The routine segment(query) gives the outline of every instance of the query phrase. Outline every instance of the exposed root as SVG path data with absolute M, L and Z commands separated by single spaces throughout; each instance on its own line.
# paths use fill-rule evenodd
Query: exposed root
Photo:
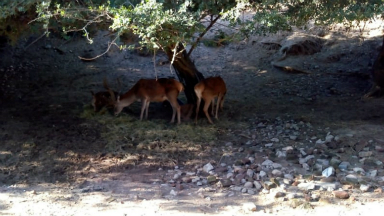
M 306 71 L 299 69 L 289 66 L 284 66 L 278 65 L 273 62 L 272 61 L 272 65 L 277 68 L 289 73 L 300 74 L 311 74 L 311 72 Z

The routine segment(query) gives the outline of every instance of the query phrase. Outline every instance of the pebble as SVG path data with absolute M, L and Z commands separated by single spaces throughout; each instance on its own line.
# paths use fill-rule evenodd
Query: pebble
M 335 197 L 341 199 L 348 199 L 350 196 L 348 192 L 344 191 L 334 191 L 332 192 Z

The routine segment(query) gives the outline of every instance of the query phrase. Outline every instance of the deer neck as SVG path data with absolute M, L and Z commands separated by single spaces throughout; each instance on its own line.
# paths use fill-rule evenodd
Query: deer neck
M 125 107 L 130 105 L 134 102 L 138 100 L 140 100 L 140 98 L 138 98 L 133 90 L 132 89 L 130 90 L 126 93 L 121 96 L 119 100 L 119 102 L 121 105 L 121 106 Z

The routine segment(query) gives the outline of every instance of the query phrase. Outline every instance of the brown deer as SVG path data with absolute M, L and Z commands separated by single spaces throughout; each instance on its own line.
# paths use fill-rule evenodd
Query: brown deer
M 118 97 L 115 103 L 115 115 L 117 115 L 121 112 L 123 108 L 128 106 L 137 101 L 141 101 L 142 103 L 140 119 L 141 121 L 145 110 L 145 117 L 147 120 L 148 114 L 148 109 L 150 102 L 162 102 L 168 99 L 173 109 L 173 113 L 171 123 L 174 123 L 175 116 L 177 112 L 178 125 L 181 122 L 180 117 L 180 106 L 178 103 L 177 98 L 180 92 L 182 92 L 184 88 L 181 83 L 174 79 L 161 78 L 156 80 L 154 79 L 140 79 L 129 91 L 122 95 Z
M 212 114 L 213 116 L 214 106 L 214 100 L 217 96 L 217 101 L 215 118 L 218 119 L 218 112 L 219 106 L 221 110 L 222 110 L 224 99 L 227 89 L 226 90 L 226 85 L 223 79 L 219 76 L 215 77 L 210 77 L 206 79 L 202 80 L 202 81 L 195 85 L 194 90 L 196 94 L 197 98 L 196 112 L 195 123 L 197 123 L 197 119 L 199 111 L 201 100 L 202 98 L 205 102 L 203 110 L 208 120 L 211 125 L 213 123 L 208 113 L 208 109 L 211 103 L 212 103 Z
M 104 78 L 103 83 L 104 88 L 108 91 L 99 92 L 95 93 L 92 91 L 91 92 L 92 96 L 92 100 L 91 103 L 93 107 L 95 112 L 99 112 L 102 108 L 106 107 L 107 108 L 113 108 L 114 106 L 115 96 L 119 94 L 115 91 L 112 91 L 108 86 L 106 78 Z M 119 85 L 120 85 L 120 81 L 118 80 Z

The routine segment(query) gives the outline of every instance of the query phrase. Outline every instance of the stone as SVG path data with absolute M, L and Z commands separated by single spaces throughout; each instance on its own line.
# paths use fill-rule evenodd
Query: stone
M 269 181 L 265 181 L 267 182 L 264 182 L 264 188 L 270 190 L 268 189 L 275 188 L 277 185 L 274 183 Z
M 355 167 L 354 169 L 353 167 L 353 171 L 356 173 L 360 174 L 365 175 L 365 173 L 364 169 L 359 167 Z
M 229 179 L 221 179 L 220 182 L 223 187 L 230 187 L 232 185 L 232 181 Z
M 370 188 L 372 186 L 368 185 L 361 184 L 360 186 L 360 190 L 363 192 L 367 192 Z
M 297 185 L 299 189 L 306 190 L 314 190 L 315 188 L 315 184 L 310 182 L 311 183 L 300 183 Z
M 247 182 L 244 184 L 244 188 L 249 188 L 247 189 L 252 188 L 253 188 L 253 183 L 251 182 Z
M 322 171 L 322 176 L 326 177 L 330 177 L 330 176 L 334 175 L 335 171 L 335 169 L 331 166 L 327 168 Z
M 340 160 L 336 158 L 332 158 L 330 161 L 330 165 L 334 167 L 338 167 L 341 162 Z
M 269 160 L 265 160 L 262 164 L 262 166 L 268 166 L 266 167 L 273 166 L 273 161 Z
M 256 189 L 259 190 L 263 187 L 262 186 L 260 182 L 258 181 L 254 181 L 253 183 Z
M 257 209 L 257 207 L 254 203 L 250 202 L 246 202 L 248 203 L 244 203 L 242 207 L 245 212 L 255 212 Z
M 273 176 L 278 177 L 282 177 L 283 175 L 283 174 L 280 170 L 274 169 L 272 172 Z
M 263 171 L 260 171 L 259 176 L 261 178 L 262 178 L 267 176 L 267 173 Z
M 286 194 L 283 192 L 278 192 L 273 196 L 276 198 L 285 197 Z
M 368 157 L 372 156 L 373 152 L 371 151 L 361 151 L 363 152 L 359 152 L 359 157 Z
M 350 165 L 350 163 L 345 161 L 341 162 L 338 166 L 341 170 L 347 170 Z
M 352 174 L 350 174 L 346 176 L 345 179 L 346 182 L 354 184 L 358 183 L 359 181 L 357 176 Z
M 214 169 L 214 167 L 209 163 L 207 163 L 207 164 L 203 166 L 203 170 L 207 173 L 210 173 L 208 172 Z
M 255 195 L 256 193 L 256 191 L 252 189 L 247 189 L 247 193 L 251 195 Z
M 335 197 L 339 199 L 348 199 L 350 196 L 348 192 L 344 191 L 334 191 L 332 192 Z
M 252 169 L 248 169 L 246 173 L 247 175 L 248 176 L 252 178 L 254 174 L 254 171 Z

